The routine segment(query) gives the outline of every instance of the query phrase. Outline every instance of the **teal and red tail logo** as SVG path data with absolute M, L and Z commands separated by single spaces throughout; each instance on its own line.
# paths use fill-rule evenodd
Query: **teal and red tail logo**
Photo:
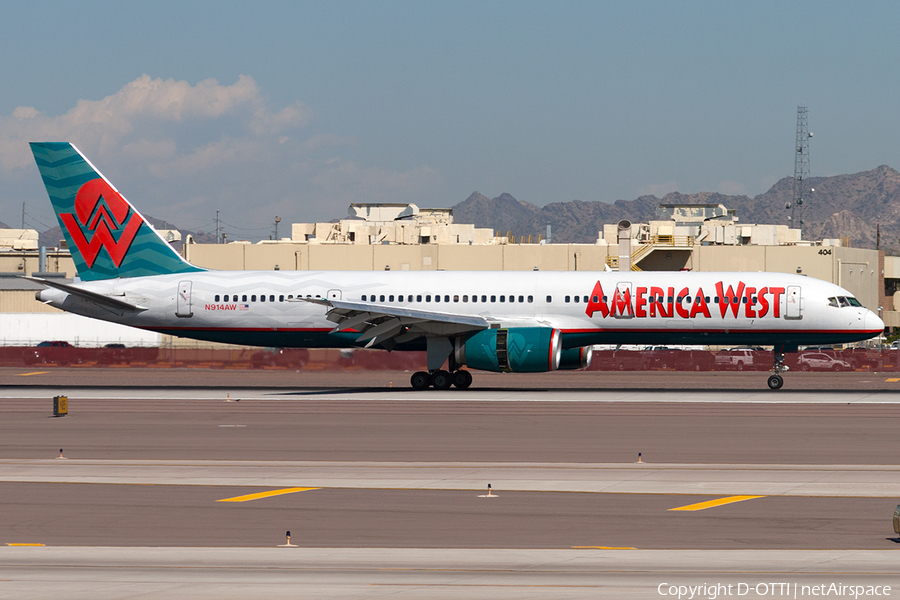
M 131 208 L 125 199 L 102 178 L 97 178 L 83 184 L 77 193 L 75 201 L 75 214 L 61 212 L 59 216 L 67 231 L 89 268 L 93 266 L 101 248 L 105 248 L 116 267 L 120 267 L 140 228 L 144 222 L 141 216 Z M 89 241 L 86 236 L 85 230 L 92 236 Z
M 155 231 L 151 225 L 80 152 L 75 146 L 67 142 L 32 142 L 31 149 L 81 280 L 90 280 L 188 273 L 203 270 L 187 262 Z

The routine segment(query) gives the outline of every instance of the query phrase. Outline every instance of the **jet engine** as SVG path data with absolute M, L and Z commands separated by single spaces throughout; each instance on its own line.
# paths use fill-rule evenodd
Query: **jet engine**
M 592 358 L 592 346 L 585 346 L 583 347 L 573 348 L 567 349 L 562 351 L 558 370 L 572 370 L 585 369 L 590 366 Z
M 454 345 L 454 357 L 458 366 L 466 365 L 471 368 L 488 371 L 523 372 L 545 372 L 559 369 L 562 352 L 559 330 L 547 327 L 521 327 L 523 328 L 489 329 L 478 332 L 466 339 L 458 338 Z

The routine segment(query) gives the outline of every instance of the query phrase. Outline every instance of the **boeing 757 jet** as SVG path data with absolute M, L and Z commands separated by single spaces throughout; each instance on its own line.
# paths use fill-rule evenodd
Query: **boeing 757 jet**
M 39 300 L 69 312 L 152 331 L 194 339 L 255 346 L 321 348 L 376 348 L 392 351 L 426 351 L 427 369 L 411 375 L 413 388 L 468 388 L 473 379 L 469 369 L 512 372 L 538 372 L 585 368 L 590 362 L 594 344 L 644 344 L 769 345 L 774 347 L 770 389 L 783 387 L 784 354 L 800 345 L 852 343 L 879 335 L 885 326 L 878 316 L 862 306 L 850 292 L 828 282 L 784 273 L 612 272 L 217 271 L 192 265 L 182 258 L 73 144 L 65 142 L 31 143 L 33 154 L 79 274 L 72 284 L 33 278 L 48 287 L 36 294 Z

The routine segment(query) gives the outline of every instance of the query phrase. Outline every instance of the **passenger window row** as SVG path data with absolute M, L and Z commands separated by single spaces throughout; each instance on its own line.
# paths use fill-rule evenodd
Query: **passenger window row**
M 269 302 L 276 302 L 276 296 L 273 294 L 268 295 L 262 294 L 258 296 L 255 294 L 250 295 L 226 294 L 223 297 L 218 294 L 214 296 L 214 302 L 220 302 L 220 297 L 222 302 Z M 278 302 L 282 302 L 294 299 L 294 295 L 278 295 Z M 312 295 L 307 294 L 305 298 L 312 298 Z M 298 294 L 296 298 L 302 298 L 303 296 Z M 315 298 L 322 297 L 316 293 Z
M 658 297 L 654 296 L 647 297 L 647 303 L 664 303 L 671 304 L 675 302 L 679 303 L 684 302 L 691 303 L 695 300 L 693 296 L 687 296 L 667 297 L 661 296 Z M 595 303 L 602 300 L 604 303 L 608 302 L 608 297 L 604 295 L 602 299 L 595 295 L 590 297 L 588 296 L 565 296 L 564 301 L 567 303 L 572 302 L 577 303 L 582 302 L 587 303 L 591 301 Z M 725 296 L 721 302 L 725 304 L 746 304 L 749 302 L 756 303 L 758 299 L 754 296 L 749 299 L 746 297 L 735 297 Z M 716 304 L 720 303 L 719 297 L 699 296 L 695 299 L 698 303 L 701 299 L 707 303 L 713 302 Z
M 534 299 L 532 295 L 479 295 L 443 295 L 438 294 L 398 295 L 390 294 L 386 295 L 364 294 L 360 297 L 362 302 L 391 302 L 422 303 L 441 302 L 448 303 L 452 302 L 457 303 L 461 302 L 466 303 L 494 303 L 498 302 L 505 303 L 533 303 Z M 552 301 L 552 297 L 547 295 L 546 299 L 548 303 Z

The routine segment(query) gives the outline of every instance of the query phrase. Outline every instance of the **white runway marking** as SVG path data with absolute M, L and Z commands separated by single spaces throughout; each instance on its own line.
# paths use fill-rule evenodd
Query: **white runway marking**
M 672 390 L 668 390 L 663 394 L 658 390 L 599 390 L 595 391 L 558 389 L 540 390 L 474 390 L 426 391 L 400 390 L 372 391 L 348 390 L 295 391 L 282 388 L 258 388 L 219 390 L 184 388 L 80 388 L 68 389 L 64 386 L 33 387 L 28 386 L 0 388 L 0 399 L 46 399 L 63 393 L 71 399 L 130 400 L 220 400 L 225 402 L 230 394 L 231 401 L 323 401 L 394 401 L 523 402 L 603 402 L 730 403 L 797 404 L 900 404 L 900 393 L 892 391 L 822 391 Z
M 859 497 L 900 497 L 900 465 L 764 465 L 666 464 L 631 463 L 617 464 L 557 463 L 424 463 L 390 462 L 157 460 L 105 460 L 71 459 L 62 463 L 54 459 L 1 459 L 0 464 L 0 482 L 129 484 L 292 488 L 299 487 L 362 489 L 484 490 L 489 481 L 497 494 L 509 491 L 536 491 L 592 493 Z

